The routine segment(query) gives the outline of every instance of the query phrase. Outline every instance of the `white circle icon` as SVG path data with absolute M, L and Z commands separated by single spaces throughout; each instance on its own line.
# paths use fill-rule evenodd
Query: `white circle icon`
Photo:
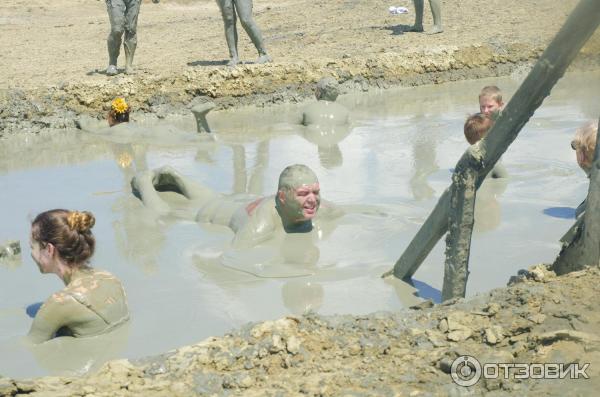
M 478 360 L 471 356 L 465 355 L 457 358 L 452 362 L 450 373 L 454 382 L 460 386 L 467 387 L 475 385 L 481 377 L 482 373 L 482 367 Z

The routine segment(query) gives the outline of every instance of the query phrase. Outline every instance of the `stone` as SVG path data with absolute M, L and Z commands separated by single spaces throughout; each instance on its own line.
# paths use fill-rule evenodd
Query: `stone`
M 299 353 L 301 344 L 300 340 L 296 337 L 294 336 L 290 336 L 292 337 L 289 337 L 286 343 L 286 348 L 289 353 L 293 355 L 295 355 Z
M 463 341 L 471 337 L 473 331 L 467 328 L 462 328 L 464 329 L 459 329 L 452 331 L 449 332 L 446 336 L 448 340 L 458 342 Z
M 498 343 L 504 339 L 503 331 L 501 326 L 499 326 L 495 325 L 485 329 L 485 341 L 489 344 L 494 344 Z
M 5 396 L 12 396 L 16 394 L 17 392 L 17 388 L 14 382 L 10 379 L 2 377 L 0 377 L 0 395 Z
M 537 324 L 539 324 L 543 323 L 547 316 L 541 313 L 536 313 L 538 314 L 534 314 L 528 317 L 528 321 L 529 320 Z
M 445 318 L 444 318 L 439 322 L 438 327 L 438 329 L 442 332 L 444 333 L 448 332 L 449 328 L 447 319 Z

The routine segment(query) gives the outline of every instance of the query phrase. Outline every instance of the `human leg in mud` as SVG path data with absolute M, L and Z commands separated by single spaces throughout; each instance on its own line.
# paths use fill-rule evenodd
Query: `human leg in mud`
M 131 181 L 132 192 L 137 197 L 147 206 L 159 214 L 168 214 L 171 210 L 168 204 L 161 199 L 158 192 L 170 191 L 178 193 L 197 203 L 198 207 L 202 207 L 212 199 L 220 197 L 218 193 L 182 175 L 172 167 L 165 166 L 154 170 L 148 170 L 138 173 Z
M 253 4 L 252 0 L 216 0 L 220 8 L 224 24 L 225 34 L 230 56 L 230 60 L 227 66 L 236 66 L 239 62 L 239 56 L 237 50 L 237 45 L 238 39 L 236 23 L 238 15 L 242 26 L 250 38 L 259 53 L 259 57 L 256 63 L 263 63 L 270 62 L 271 58 L 267 54 L 261 33 L 252 16 L 252 12 Z
M 137 24 L 141 0 L 106 0 L 107 9 L 109 16 L 111 26 L 111 30 L 107 39 L 107 43 L 109 58 L 109 65 L 106 71 L 107 75 L 115 75 L 118 73 L 117 68 L 117 61 L 120 51 L 121 42 L 123 41 L 126 59 L 126 73 L 132 73 L 133 69 L 132 65 L 137 43 Z
M 434 25 L 432 29 L 429 33 L 434 34 L 443 32 L 442 24 L 441 19 L 441 7 L 440 0 L 429 0 L 429 2 L 433 17 Z M 424 0 L 412 0 L 415 8 L 415 22 L 413 26 L 409 31 L 420 32 L 424 32 L 423 24 Z

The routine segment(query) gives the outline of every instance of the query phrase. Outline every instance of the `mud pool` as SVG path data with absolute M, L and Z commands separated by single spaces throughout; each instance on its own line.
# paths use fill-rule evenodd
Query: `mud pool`
M 354 124 L 324 138 L 294 123 L 303 106 L 213 112 L 208 120 L 217 132 L 217 142 L 198 141 L 195 136 L 192 116 L 169 116 L 160 126 L 150 126 L 151 120 L 137 120 L 149 130 L 169 131 L 169 138 L 106 139 L 89 132 L 19 136 L 4 140 L 0 149 L 0 242 L 19 238 L 23 251 L 22 262 L 0 264 L 0 375 L 26 377 L 53 373 L 81 373 L 98 367 L 104 360 L 120 357 L 137 358 L 160 353 L 225 332 L 250 321 L 273 319 L 310 310 L 325 314 L 360 314 L 383 310 L 396 310 L 418 302 L 413 286 L 381 280 L 380 275 L 391 268 L 450 181 L 452 169 L 467 145 L 461 129 L 467 115 L 478 110 L 477 95 L 482 86 L 494 83 L 503 89 L 507 101 L 519 85 L 519 76 L 339 97 L 338 101 L 351 109 Z M 559 250 L 558 240 L 573 222 L 573 211 L 587 193 L 587 179 L 577 165 L 570 143 L 575 130 L 586 120 L 598 118 L 600 78 L 598 73 L 566 75 L 527 125 L 502 160 L 511 177 L 505 181 L 486 181 L 479 192 L 467 295 L 505 285 L 510 275 L 532 264 L 552 261 Z M 222 193 L 274 194 L 279 173 L 287 164 L 303 162 L 315 170 L 320 179 L 323 198 L 350 208 L 348 214 L 319 234 L 319 240 L 308 245 L 295 235 L 284 252 L 269 244 L 247 252 L 232 252 L 226 248 L 233 234 L 225 227 L 198 224 L 173 217 L 153 217 L 130 192 L 129 181 L 137 170 L 169 165 Z M 97 250 L 92 263 L 119 276 L 127 292 L 133 321 L 114 334 L 87 340 L 55 340 L 32 349 L 21 342 L 32 321 L 25 310 L 63 287 L 55 275 L 40 275 L 29 255 L 28 238 L 30 219 L 39 212 L 56 207 L 91 210 L 96 217 Z M 416 274 L 415 288 L 421 296 L 439 299 L 443 273 L 443 245 L 441 241 Z M 310 251 L 299 263 L 291 259 Z M 177 205 L 179 197 L 164 196 Z

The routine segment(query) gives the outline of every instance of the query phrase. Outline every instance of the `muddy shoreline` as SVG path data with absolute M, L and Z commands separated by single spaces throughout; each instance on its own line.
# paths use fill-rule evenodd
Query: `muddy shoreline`
M 38 133 L 44 130 L 60 130 L 78 128 L 78 117 L 85 115 L 100 119 L 106 112 L 111 100 L 118 96 L 126 96 L 137 112 L 163 118 L 170 114 L 188 114 L 190 108 L 199 103 L 212 101 L 217 105 L 215 110 L 248 106 L 264 107 L 279 104 L 296 103 L 312 99 L 315 84 L 322 76 L 332 76 L 340 82 L 343 94 L 405 86 L 414 86 L 517 74 L 522 77 L 543 51 L 543 47 L 513 44 L 505 46 L 476 45 L 458 48 L 442 48 L 407 54 L 382 54 L 363 59 L 319 60 L 309 63 L 255 65 L 249 64 L 235 68 L 217 67 L 192 70 L 179 75 L 159 77 L 119 75 L 116 79 L 99 82 L 77 82 L 37 89 L 8 89 L 0 92 L 0 138 L 21 133 Z M 600 70 L 600 53 L 586 51 L 581 53 L 570 69 L 576 71 Z
M 277 395 L 343 396 L 446 395 L 591 395 L 600 384 L 600 315 L 596 309 L 599 302 L 595 287 L 600 281 L 600 269 L 592 268 L 558 277 L 544 265 L 537 265 L 513 278 L 508 288 L 499 288 L 465 301 L 461 299 L 435 306 L 427 302 L 396 313 L 380 312 L 365 316 L 322 316 L 314 314 L 249 324 L 222 337 L 215 337 L 161 355 L 133 361 L 123 360 L 109 362 L 97 373 L 81 377 L 49 377 L 27 380 L 0 379 L 0 395 L 102 396 Z M 516 379 L 509 373 L 508 378 L 484 378 L 469 388 L 455 385 L 450 376 L 452 362 L 463 354 L 472 356 L 482 363 L 590 363 L 584 370 L 589 379 Z

